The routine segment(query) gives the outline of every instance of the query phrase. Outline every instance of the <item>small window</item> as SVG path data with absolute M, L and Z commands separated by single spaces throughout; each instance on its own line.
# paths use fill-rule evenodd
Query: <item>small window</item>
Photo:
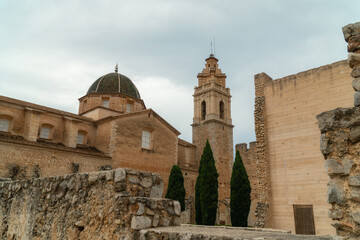
M 9 132 L 10 120 L 6 119 L 0 119 L 0 131 L 5 132 Z
M 102 107 L 109 108 L 109 98 L 102 98 Z
M 144 130 L 146 131 L 142 131 L 142 148 L 147 149 L 151 149 L 151 133 L 152 132 L 148 131 Z
M 49 126 L 42 126 L 40 129 L 40 133 L 39 137 L 45 139 L 50 139 L 51 129 Z
M 126 112 L 131 112 L 132 108 L 132 104 L 131 103 L 127 103 L 126 108 Z
M 204 100 L 201 104 L 201 120 L 205 120 L 206 116 L 206 103 Z
M 79 144 L 84 144 L 85 138 L 85 134 L 80 132 L 79 132 L 77 136 L 77 138 L 76 143 Z
M 222 119 L 224 119 L 224 102 L 222 101 L 220 101 L 219 106 L 219 111 L 221 120 Z

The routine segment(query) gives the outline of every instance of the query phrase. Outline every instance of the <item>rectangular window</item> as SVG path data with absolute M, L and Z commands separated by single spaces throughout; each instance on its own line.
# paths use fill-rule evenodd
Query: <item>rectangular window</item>
M 109 98 L 102 98 L 102 107 L 109 108 Z
M 295 222 L 295 230 L 296 234 L 300 234 L 315 235 L 315 228 L 313 210 L 313 206 L 311 205 L 293 205 Z
M 131 103 L 127 103 L 126 110 L 126 112 L 131 112 L 132 106 L 132 104 Z
M 79 144 L 84 144 L 85 136 L 83 133 L 78 133 L 76 143 Z
M 10 120 L 6 119 L 0 119 L 0 131 L 7 132 L 9 131 Z
M 47 139 L 51 138 L 50 137 L 51 129 L 48 127 L 41 127 L 40 132 L 40 138 Z
M 147 131 L 142 131 L 142 148 L 149 149 L 151 149 L 151 132 Z

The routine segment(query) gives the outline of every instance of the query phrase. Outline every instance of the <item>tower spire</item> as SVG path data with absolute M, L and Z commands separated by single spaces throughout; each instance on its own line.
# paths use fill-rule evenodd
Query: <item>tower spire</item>
M 118 73 L 118 63 L 116 63 L 115 70 L 116 73 Z

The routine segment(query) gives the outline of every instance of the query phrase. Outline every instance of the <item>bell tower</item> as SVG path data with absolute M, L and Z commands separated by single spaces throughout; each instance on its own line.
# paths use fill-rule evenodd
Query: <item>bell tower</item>
M 194 90 L 194 115 L 192 127 L 193 137 L 193 144 L 196 145 L 196 160 L 199 165 L 201 156 L 207 140 L 209 140 L 214 156 L 217 171 L 219 175 L 218 180 L 219 205 L 218 210 L 218 223 L 223 224 L 230 224 L 230 212 L 229 208 L 230 198 L 230 181 L 232 169 L 233 157 L 233 128 L 231 116 L 231 100 L 230 89 L 226 87 L 226 74 L 222 73 L 218 66 L 218 60 L 212 53 L 206 60 L 205 68 L 197 75 L 198 83 Z

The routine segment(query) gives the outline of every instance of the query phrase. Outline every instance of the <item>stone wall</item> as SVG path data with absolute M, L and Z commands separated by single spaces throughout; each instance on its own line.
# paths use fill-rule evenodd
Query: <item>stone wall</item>
M 355 91 L 354 98 L 354 108 L 338 108 L 334 110 L 322 113 L 317 116 L 318 121 L 318 125 L 321 131 L 320 145 L 320 149 L 325 158 L 325 167 L 330 178 L 328 183 L 327 200 L 332 206 L 328 213 L 329 217 L 333 220 L 332 225 L 336 230 L 336 234 L 346 239 L 360 239 L 360 145 L 360 55 L 360 22 L 348 25 L 342 28 L 346 42 L 348 42 L 348 52 L 349 50 L 348 60 L 349 66 L 352 68 L 351 77 L 353 77 L 352 86 Z
M 255 75 L 255 110 L 254 114 L 256 135 L 257 173 L 260 182 L 257 187 L 259 200 L 256 211 L 258 222 L 256 226 L 264 226 L 279 229 L 288 229 L 295 232 L 295 226 L 294 205 L 312 205 L 316 234 L 331 234 L 335 233 L 326 212 L 330 205 L 326 202 L 326 187 L 327 177 L 323 165 L 323 157 L 320 151 L 319 139 L 320 135 L 317 127 L 316 116 L 322 112 L 330 110 L 338 106 L 345 107 L 351 106 L 353 93 L 348 76 L 351 70 L 345 60 L 337 62 L 274 80 L 264 73 Z
M 334 110 L 323 113 L 317 116 L 319 123 L 319 127 L 321 130 L 321 141 L 320 143 L 321 151 L 325 158 L 325 165 L 327 173 L 330 178 L 328 183 L 327 200 L 332 206 L 328 213 L 329 217 L 333 220 L 332 225 L 336 230 L 338 235 L 343 236 L 351 236 L 357 239 L 360 235 L 360 159 L 359 153 L 360 141 L 360 108 L 339 108 Z
M 159 174 L 155 174 L 127 169 L 117 169 L 108 171 L 87 173 L 81 173 L 47 178 L 5 182 L 0 182 L 0 235 L 2 239 L 133 239 L 133 234 L 138 230 L 151 227 L 179 225 L 181 211 L 179 202 L 160 198 L 163 193 L 163 183 Z
M 255 124 L 256 144 L 256 155 L 257 163 L 256 174 L 258 178 L 258 183 L 257 187 L 258 195 L 258 202 L 256 206 L 255 213 L 256 218 L 254 226 L 259 227 L 272 227 L 271 215 L 269 211 L 269 204 L 271 200 L 270 172 L 269 159 L 268 146 L 267 135 L 266 122 L 265 99 L 264 91 L 266 83 L 273 81 L 270 77 L 264 73 L 255 75 L 255 103 L 254 120 Z

